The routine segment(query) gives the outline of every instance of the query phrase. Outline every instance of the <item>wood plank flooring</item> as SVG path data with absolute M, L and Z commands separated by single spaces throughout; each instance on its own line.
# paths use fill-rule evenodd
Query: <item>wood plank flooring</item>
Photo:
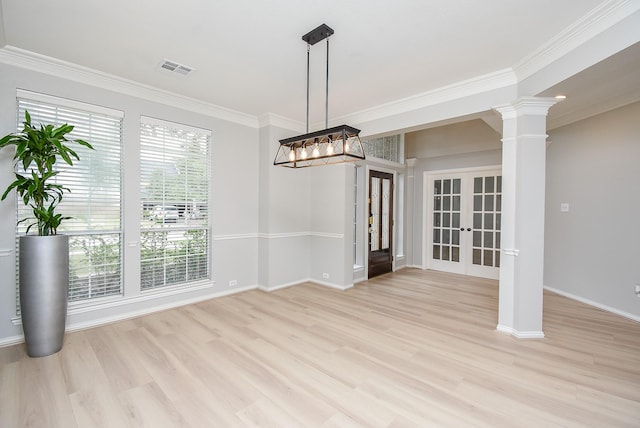
M 544 340 L 520 340 L 495 331 L 497 320 L 497 282 L 429 271 L 407 269 L 359 284 L 349 291 L 339 291 L 308 283 L 270 293 L 251 291 L 96 328 L 67 334 L 63 350 L 51 357 L 28 359 L 22 345 L 0 348 L 0 427 L 154 427 L 640 427 L 640 324 L 550 293 L 545 293 Z

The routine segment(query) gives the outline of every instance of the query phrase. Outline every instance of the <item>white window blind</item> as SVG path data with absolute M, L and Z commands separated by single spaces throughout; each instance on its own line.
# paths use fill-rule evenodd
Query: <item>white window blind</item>
M 209 211 L 210 151 L 211 131 L 150 118 L 142 117 L 141 124 L 140 160 L 141 188 L 141 290 L 148 290 L 173 285 L 182 285 L 209 278 L 210 231 Z
M 21 130 L 25 115 L 25 110 L 29 112 L 33 124 L 52 124 L 56 126 L 66 123 L 74 126 L 73 131 L 66 136 L 70 139 L 81 139 L 91 143 L 95 151 L 74 143 L 68 143 L 81 159 L 71 167 L 63 162 L 55 164 L 59 173 L 56 177 L 57 182 L 70 189 L 58 206 L 57 211 L 73 218 L 63 221 L 57 232 L 70 236 L 70 271 L 69 302 L 122 294 L 122 273 L 121 180 L 122 112 L 77 102 L 19 90 L 18 97 L 18 130 Z M 18 219 L 32 217 L 31 209 L 24 205 L 20 198 L 16 198 L 18 206 Z M 18 225 L 17 235 L 24 234 L 31 220 Z

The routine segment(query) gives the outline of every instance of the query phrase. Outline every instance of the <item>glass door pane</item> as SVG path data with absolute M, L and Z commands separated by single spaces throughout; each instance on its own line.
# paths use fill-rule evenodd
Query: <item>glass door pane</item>
M 461 178 L 442 178 L 433 181 L 433 194 L 432 259 L 453 262 L 457 263 L 460 262 L 460 247 L 461 243 L 460 238 L 461 216 Z
M 500 267 L 500 238 L 501 206 L 502 176 L 497 175 L 476 175 L 473 179 L 473 234 L 472 263 L 477 266 L 494 267 Z
M 371 177 L 370 192 L 371 201 L 370 218 L 370 251 L 376 251 L 380 249 L 379 241 L 380 233 L 380 182 L 380 178 L 376 177 Z

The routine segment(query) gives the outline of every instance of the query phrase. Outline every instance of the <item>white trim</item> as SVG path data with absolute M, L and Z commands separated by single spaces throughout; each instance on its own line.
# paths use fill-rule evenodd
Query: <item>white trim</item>
M 0 62 L 10 65 L 42 73 L 115 92 L 174 107 L 254 128 L 258 128 L 258 120 L 255 116 L 226 108 L 144 84 L 50 57 L 7 45 L 0 49 Z
M 521 250 L 515 249 L 509 249 L 505 248 L 501 250 L 505 255 L 512 256 L 516 257 L 519 256 L 519 251 Z
M 335 233 L 315 232 L 309 232 L 309 236 L 316 237 L 326 238 L 335 239 L 342 239 L 344 238 L 344 234 Z
M 265 233 L 259 233 L 259 238 L 264 239 L 278 239 L 287 238 L 304 237 L 308 237 L 310 233 L 306 232 L 288 232 L 286 233 L 275 233 L 271 234 Z
M 463 255 L 466 246 L 460 246 L 461 255 L 458 266 L 443 264 L 449 262 L 444 262 L 433 259 L 433 247 L 432 243 L 433 235 L 433 207 L 432 180 L 439 178 L 461 178 L 463 184 L 469 179 L 469 193 L 473 187 L 471 179 L 474 175 L 488 173 L 502 176 L 502 169 L 501 165 L 488 166 L 470 167 L 428 171 L 423 171 L 422 204 L 423 208 L 422 223 L 422 269 L 432 269 L 438 271 L 446 271 L 463 275 L 494 279 L 498 279 L 499 268 L 473 265 L 470 259 Z M 467 211 L 464 200 L 465 191 L 461 195 L 461 222 L 466 222 L 463 214 Z M 470 204 L 469 210 L 473 211 Z
M 101 299 L 93 299 L 81 301 L 76 303 L 70 301 L 67 315 L 70 317 L 79 314 L 87 313 L 134 304 L 151 301 L 171 296 L 185 294 L 190 292 L 208 289 L 212 288 L 215 282 L 208 281 L 194 285 L 185 286 L 181 285 L 157 289 L 145 290 L 139 295 L 132 297 L 112 296 Z M 21 317 L 14 317 L 12 320 L 13 325 L 21 325 Z
M 557 289 L 550 287 L 544 286 L 543 288 L 548 291 L 588 305 L 611 313 L 640 323 L 640 316 L 629 313 L 585 298 Z
M 519 339 L 541 339 L 545 337 L 543 331 L 520 331 L 513 329 L 515 328 L 505 326 L 498 324 L 496 328 L 498 332 L 510 334 L 515 337 Z
M 315 232 L 305 231 L 307 232 L 295 232 L 267 234 L 263 233 L 258 234 L 258 237 L 262 239 L 280 239 L 284 238 L 307 237 L 320 237 L 336 239 L 344 239 L 344 234 L 335 233 Z
M 12 255 L 15 250 L 13 249 L 0 249 L 0 257 L 7 257 Z
M 173 121 L 169 121 L 157 118 L 141 115 L 140 118 L 140 123 L 142 124 L 164 128 L 173 129 L 179 129 L 185 131 L 193 132 L 193 133 L 206 135 L 208 137 L 212 137 L 212 131 L 209 129 L 201 128 Z
M 515 72 L 510 67 L 458 82 L 425 92 L 370 108 L 334 119 L 332 122 L 356 123 L 362 123 L 381 119 L 387 117 L 417 110 L 427 107 L 452 101 L 466 98 L 470 96 L 508 87 L 518 84 Z
M 308 281 L 312 283 L 313 283 L 330 288 L 335 289 L 342 291 L 345 291 L 353 287 L 353 283 L 345 285 L 344 286 L 332 283 L 322 281 L 315 279 L 311 280 Z
M 435 170 L 423 171 L 427 174 L 438 175 L 454 174 L 469 173 L 473 173 L 477 172 L 501 170 L 503 166 L 499 165 L 491 165 L 493 166 L 470 167 L 459 168 L 440 170 Z
M 124 119 L 124 111 L 78 101 L 58 96 L 54 96 L 17 88 L 16 93 L 17 98 L 21 98 L 30 101 L 46 103 L 78 110 L 86 111 L 97 114 L 110 116 L 119 119 Z
M 512 119 L 526 115 L 542 116 L 546 117 L 550 108 L 561 100 L 551 97 L 521 97 L 514 102 L 491 107 L 500 114 L 503 120 Z
M 128 304 L 150 301 L 166 297 L 178 295 L 200 290 L 212 289 L 216 281 L 209 281 L 203 282 L 191 283 L 173 286 L 167 286 L 141 291 L 140 295 L 133 297 L 127 297 L 116 300 L 118 301 L 98 302 L 90 300 L 85 304 L 74 307 L 70 305 L 69 315 L 85 313 L 103 309 L 122 306 Z
M 271 292 L 294 286 L 302 285 L 308 283 L 319 285 L 339 290 L 344 291 L 353 287 L 353 284 L 349 284 L 345 286 L 340 285 L 308 278 L 308 279 L 301 280 L 282 284 L 269 287 L 268 286 L 260 285 L 257 286 L 258 289 L 265 292 Z
M 72 323 L 67 324 L 65 331 L 67 333 L 108 324 L 115 322 L 147 315 L 165 310 L 188 305 L 212 299 L 256 289 L 257 287 L 255 285 L 245 287 L 232 289 L 171 302 L 147 308 L 120 313 L 116 315 L 98 318 L 89 321 Z M 135 303 L 140 301 L 140 299 L 129 299 L 119 301 L 124 304 Z M 15 325 L 22 325 L 20 318 L 11 319 Z M 70 316 L 74 314 L 70 311 L 68 315 Z M 155 295 L 154 297 L 163 297 Z M 104 309 L 104 306 L 99 309 Z M 22 338 L 21 342 L 25 341 Z
M 640 4 L 635 0 L 609 0 L 599 5 L 587 14 L 552 38 L 533 52 L 514 65 L 513 68 L 518 80 L 522 81 L 538 72 L 605 31 L 639 10 Z
M 24 336 L 22 335 L 18 335 L 14 336 L 11 336 L 0 339 L 0 348 L 5 347 L 16 345 L 23 343 L 24 343 Z
M 366 202 L 370 194 L 370 175 L 371 171 L 375 171 L 392 175 L 393 193 L 393 198 L 392 202 L 393 206 L 392 217 L 391 242 L 391 251 L 393 255 L 397 244 L 397 229 L 396 225 L 397 211 L 397 193 L 396 189 L 398 185 L 398 171 L 382 166 L 367 163 L 365 166 L 364 177 L 364 201 L 365 201 L 362 214 L 363 216 L 362 220 L 364 225 L 362 232 L 362 237 L 364 245 L 364 255 L 363 259 L 365 271 L 365 279 L 368 279 L 370 243 L 369 236 L 369 225 L 368 221 L 369 213 L 369 204 Z M 392 267 L 391 271 L 395 273 L 396 267 L 396 257 L 392 256 Z M 399 164 L 402 167 L 401 170 L 405 169 L 403 165 Z
M 258 124 L 259 128 L 270 126 L 286 129 L 301 133 L 305 132 L 305 124 L 301 122 L 282 116 L 272 113 L 266 113 L 258 116 Z
M 299 281 L 296 281 L 288 283 L 277 285 L 270 287 L 263 285 L 258 285 L 257 288 L 262 291 L 267 292 L 271 292 L 290 287 L 303 284 L 306 282 L 310 282 L 307 280 L 303 280 Z
M 260 237 L 260 235 L 256 233 L 248 233 L 246 234 L 224 235 L 214 235 L 213 237 L 213 241 L 235 240 L 246 239 L 256 239 Z

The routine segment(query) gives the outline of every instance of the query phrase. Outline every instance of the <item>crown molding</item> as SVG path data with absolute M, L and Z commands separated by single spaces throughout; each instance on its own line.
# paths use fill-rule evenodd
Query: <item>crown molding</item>
M 515 85 L 518 83 L 515 72 L 510 67 L 469 79 L 387 103 L 338 118 L 331 121 L 337 123 L 363 123 L 417 110 L 427 107 L 452 101 L 478 94 Z
M 258 116 L 258 127 L 272 126 L 289 130 L 302 133 L 305 131 L 305 124 L 301 122 L 282 116 L 272 113 L 266 113 Z
M 608 0 L 599 5 L 586 15 L 559 33 L 537 49 L 514 65 L 515 74 L 520 82 L 540 71 L 554 62 L 626 18 L 632 15 L 640 10 L 640 3 L 636 0 Z
M 202 114 L 219 119 L 258 129 L 258 117 L 222 107 L 134 81 L 126 79 L 75 64 L 11 46 L 5 46 L 0 49 L 0 63 L 27 69 L 120 93 Z

